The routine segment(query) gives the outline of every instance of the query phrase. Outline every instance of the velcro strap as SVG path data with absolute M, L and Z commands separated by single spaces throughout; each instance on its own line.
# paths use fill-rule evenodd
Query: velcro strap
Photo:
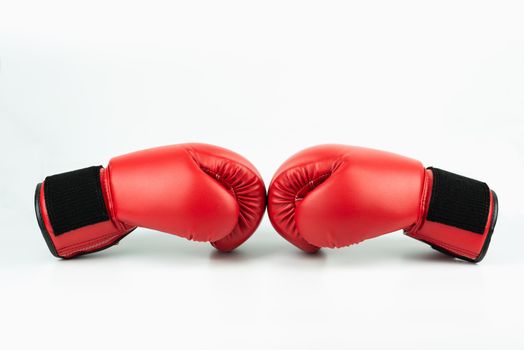
M 109 216 L 104 199 L 100 179 L 100 172 L 101 166 L 95 166 L 47 177 L 44 183 L 44 194 L 46 207 L 49 219 L 55 235 L 60 235 L 69 231 L 93 224 L 109 220 Z
M 439 169 L 429 167 L 433 174 L 433 181 L 431 197 L 427 216 L 427 220 L 442 223 L 479 234 L 483 234 L 485 230 L 488 218 L 490 206 L 490 191 L 487 184 L 479 181 L 462 176 Z

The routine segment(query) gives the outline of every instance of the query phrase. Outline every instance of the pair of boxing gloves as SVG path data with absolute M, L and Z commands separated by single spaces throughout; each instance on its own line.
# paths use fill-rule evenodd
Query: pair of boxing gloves
M 231 252 L 251 236 L 261 221 L 267 204 L 269 217 L 276 231 L 287 240 L 305 252 L 312 253 L 323 247 L 343 247 L 387 233 L 403 229 L 406 235 L 424 242 L 449 255 L 472 262 L 479 262 L 486 253 L 497 218 L 497 196 L 485 183 L 435 168 L 425 168 L 419 161 L 387 152 L 358 147 L 338 145 L 322 145 L 303 150 L 287 160 L 274 175 L 267 194 L 263 180 L 254 166 L 242 156 L 223 148 L 204 144 L 181 144 L 140 151 L 113 158 L 107 167 L 96 166 L 47 177 L 36 189 L 35 204 L 38 223 L 50 250 L 56 257 L 69 258 L 101 250 L 115 244 L 138 226 L 178 235 L 194 241 L 207 241 L 220 251 Z

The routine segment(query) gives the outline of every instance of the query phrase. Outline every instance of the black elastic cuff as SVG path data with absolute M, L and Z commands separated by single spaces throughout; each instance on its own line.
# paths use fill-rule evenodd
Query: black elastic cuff
M 109 220 L 109 216 L 104 199 L 100 178 L 100 173 L 101 165 L 47 177 L 44 183 L 44 194 L 47 213 L 55 236 L 86 226 Z
M 455 227 L 482 235 L 484 233 L 488 219 L 490 204 L 490 189 L 485 183 L 436 168 L 429 168 L 433 174 L 433 181 L 431 197 L 427 216 L 427 220 Z
M 470 262 L 477 263 L 483 260 L 486 254 L 490 244 L 492 235 L 497 221 L 498 215 L 498 199 L 496 193 L 492 190 L 491 192 L 493 196 L 493 208 L 490 227 L 480 253 L 478 257 L 474 259 L 459 255 L 441 247 L 432 244 L 428 242 L 432 248 L 440 252 L 452 257 L 461 259 Z

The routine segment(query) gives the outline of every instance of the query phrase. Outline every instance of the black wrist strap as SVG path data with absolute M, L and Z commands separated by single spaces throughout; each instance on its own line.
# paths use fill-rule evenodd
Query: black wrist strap
M 109 220 L 109 214 L 104 200 L 100 178 L 100 172 L 101 166 L 95 166 L 47 177 L 44 183 L 44 193 L 46 208 L 51 225 L 56 236 L 60 235 L 75 229 Z
M 427 220 L 440 223 L 473 232 L 479 234 L 483 234 L 486 228 L 490 206 L 490 191 L 487 184 L 479 181 L 462 176 L 439 169 L 430 167 L 433 174 L 433 181 L 431 197 L 427 216 Z

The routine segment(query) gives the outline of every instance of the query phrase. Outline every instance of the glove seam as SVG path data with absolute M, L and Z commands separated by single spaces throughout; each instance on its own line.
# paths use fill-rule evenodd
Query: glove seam
M 431 186 L 430 176 L 425 168 L 424 171 L 424 177 L 423 186 L 419 208 L 417 220 L 415 224 L 412 227 L 405 230 L 408 235 L 412 234 L 416 234 L 419 229 L 421 228 L 425 221 L 425 218 L 428 206 L 429 199 L 429 195 L 430 191 L 429 190 Z
M 80 243 L 78 243 L 62 248 L 59 253 L 62 257 L 67 257 L 84 253 L 86 253 L 90 250 L 98 248 L 103 246 L 111 242 L 115 238 L 116 238 L 122 235 L 120 233 L 114 234 L 116 233 L 110 233 L 110 234 L 95 238 L 95 239 Z
M 119 221 L 117 218 L 116 210 L 113 203 L 113 198 L 111 182 L 111 177 L 110 162 L 107 167 L 102 171 L 106 171 L 105 172 L 103 179 L 105 187 L 105 192 L 107 195 L 107 199 L 108 203 L 107 204 L 109 212 L 110 219 L 117 229 L 124 231 L 131 227 L 126 227 L 126 225 Z
M 422 234 L 417 234 L 416 238 L 423 241 L 428 243 L 437 245 L 450 251 L 454 253 L 457 252 L 465 256 L 475 258 L 479 255 L 478 254 L 469 250 L 453 246 L 444 242 L 434 238 L 428 237 Z

